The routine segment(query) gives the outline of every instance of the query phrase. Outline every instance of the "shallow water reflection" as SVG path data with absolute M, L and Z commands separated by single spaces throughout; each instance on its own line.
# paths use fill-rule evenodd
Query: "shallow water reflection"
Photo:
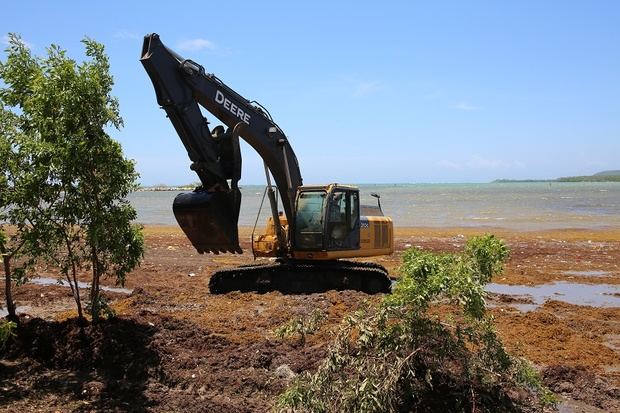
M 565 302 L 571 304 L 598 307 L 620 307 L 620 286 L 607 284 L 586 284 L 558 281 L 553 283 L 532 286 L 518 285 L 510 285 L 491 283 L 486 286 L 487 291 L 493 293 L 520 296 L 526 296 L 531 297 L 534 304 L 517 304 L 513 306 L 518 308 L 522 306 L 521 311 L 529 311 L 534 309 L 543 304 L 548 300 L 555 300 Z
M 600 277 L 607 276 L 611 273 L 609 271 L 595 270 L 578 271 L 572 270 L 568 270 L 566 271 L 562 271 L 562 274 L 571 276 L 590 277 Z
M 52 278 L 42 277 L 38 277 L 29 279 L 28 283 L 46 286 L 51 285 L 57 285 L 69 288 L 69 284 L 65 281 L 59 283 L 58 279 Z M 100 285 L 100 289 L 103 291 L 113 292 L 127 294 L 131 294 L 133 290 L 125 288 L 119 287 L 112 287 L 104 286 Z M 78 288 L 83 289 L 90 289 L 92 284 L 78 281 Z

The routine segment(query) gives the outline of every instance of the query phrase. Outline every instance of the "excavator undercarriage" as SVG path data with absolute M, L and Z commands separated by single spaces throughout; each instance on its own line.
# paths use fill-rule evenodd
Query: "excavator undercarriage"
M 324 292 L 330 290 L 356 290 L 371 294 L 390 292 L 391 282 L 387 271 L 383 266 L 374 263 L 339 260 L 327 261 L 315 261 L 279 259 L 274 262 L 263 264 L 254 264 L 219 270 L 213 274 L 209 283 L 209 288 L 212 293 L 220 294 L 235 291 L 247 292 L 252 291 L 263 293 L 274 291 L 279 291 L 286 294 L 315 293 Z

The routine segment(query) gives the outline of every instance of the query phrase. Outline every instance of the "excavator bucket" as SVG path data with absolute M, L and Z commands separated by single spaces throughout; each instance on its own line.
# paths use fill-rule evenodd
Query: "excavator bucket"
M 238 230 L 237 226 L 240 208 L 241 195 L 239 189 L 232 189 L 225 192 L 211 192 L 200 190 L 189 193 L 181 193 L 173 201 L 173 211 L 178 223 L 195 248 L 200 253 L 210 252 L 216 254 L 222 252 L 243 253 L 239 245 Z

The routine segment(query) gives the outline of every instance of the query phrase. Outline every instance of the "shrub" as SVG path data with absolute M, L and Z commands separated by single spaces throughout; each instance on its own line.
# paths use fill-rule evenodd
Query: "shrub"
M 0 320 L 0 350 L 4 349 L 5 345 L 7 344 L 8 340 L 16 335 L 14 332 L 17 326 L 16 322 L 5 320 Z
M 279 327 L 274 330 L 274 334 L 279 338 L 291 337 L 297 335 L 299 335 L 301 346 L 305 345 L 306 337 L 307 335 L 315 333 L 320 327 L 326 316 L 322 311 L 316 309 L 308 316 L 302 316 L 290 319 L 288 322 Z
M 535 374 L 507 354 L 493 326 L 493 319 L 485 310 L 485 285 L 493 275 L 502 271 L 509 250 L 503 242 L 491 235 L 469 239 L 462 254 L 438 254 L 411 248 L 404 253 L 401 276 L 392 293 L 375 306 L 370 305 L 344 319 L 340 330 L 325 359 L 316 372 L 303 374 L 279 398 L 277 408 L 317 412 L 477 411 L 518 411 L 534 399 L 541 401 L 544 389 L 540 381 L 524 378 Z M 516 400 L 509 394 L 523 394 L 512 389 L 524 389 L 528 400 Z

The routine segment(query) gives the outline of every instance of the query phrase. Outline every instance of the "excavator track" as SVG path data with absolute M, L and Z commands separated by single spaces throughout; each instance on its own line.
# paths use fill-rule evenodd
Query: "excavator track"
M 220 270 L 213 274 L 209 283 L 209 288 L 212 294 L 222 294 L 234 291 L 266 293 L 272 291 L 279 291 L 285 294 L 301 294 L 318 293 L 333 290 L 356 290 L 371 294 L 391 292 L 391 281 L 387 271 L 382 265 L 365 262 L 343 261 L 316 261 L 284 260 L 263 264 L 254 264 Z

